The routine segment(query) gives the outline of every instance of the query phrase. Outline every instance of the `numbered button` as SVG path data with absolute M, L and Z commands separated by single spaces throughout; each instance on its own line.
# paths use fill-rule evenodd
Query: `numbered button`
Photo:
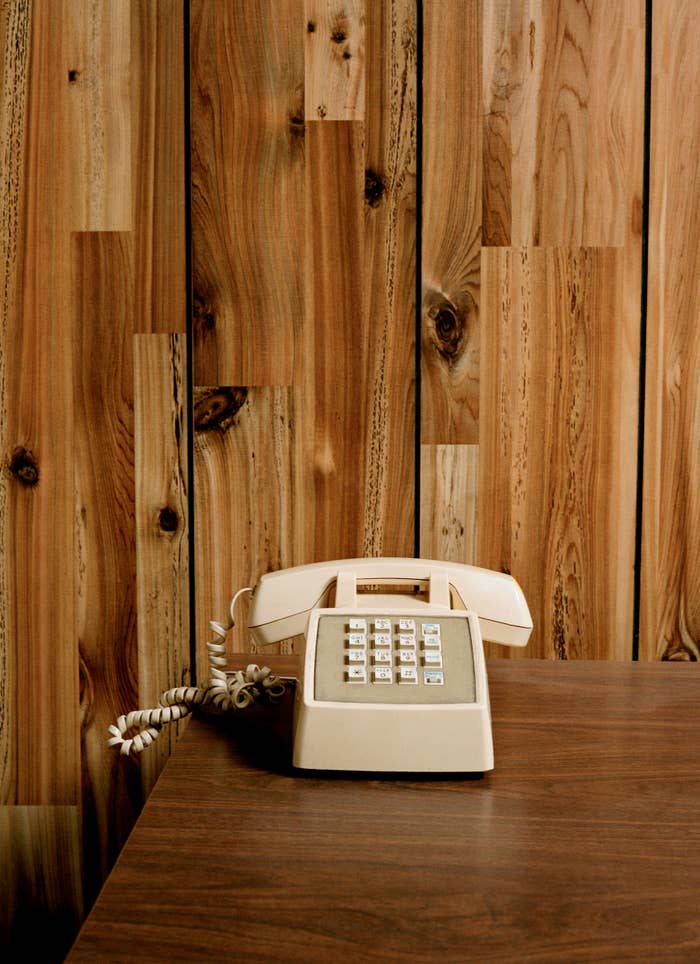
M 374 628 L 375 632 L 391 632 L 391 620 L 387 618 L 382 617 L 378 617 L 374 619 Z
M 417 684 L 418 680 L 417 671 L 415 667 L 403 666 L 398 669 L 398 682 L 401 684 Z
M 392 671 L 390 667 L 378 666 L 380 667 L 375 667 L 372 673 L 372 679 L 374 683 L 392 683 Z
M 415 620 L 407 618 L 403 618 L 399 620 L 399 632 L 404 632 L 415 633 Z
M 364 649 L 351 649 L 347 651 L 347 660 L 348 664 L 365 664 L 366 658 L 366 653 Z
M 348 644 L 349 648 L 366 647 L 366 634 L 357 632 L 348 633 Z
M 391 637 L 390 633 L 374 633 L 374 645 L 377 647 L 391 647 Z
M 388 650 L 374 650 L 372 654 L 372 661 L 374 665 L 391 665 L 392 658 L 391 651 L 387 649 Z
M 415 650 L 405 649 L 401 649 L 398 653 L 398 663 L 401 665 L 416 665 L 416 654 Z
M 365 666 L 358 666 L 352 665 L 347 668 L 345 676 L 346 681 L 350 683 L 367 683 L 367 678 Z
M 367 624 L 366 620 L 361 618 L 355 617 L 350 617 L 348 624 L 348 629 L 351 631 L 358 631 L 366 634 L 367 628 Z
M 399 647 L 404 648 L 415 648 L 416 643 L 416 639 L 415 634 L 411 633 L 400 633 L 398 637 L 398 643 Z

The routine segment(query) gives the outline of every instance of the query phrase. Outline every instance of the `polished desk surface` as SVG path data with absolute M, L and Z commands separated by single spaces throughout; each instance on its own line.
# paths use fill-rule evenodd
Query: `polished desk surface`
M 288 761 L 291 706 L 255 708 L 227 723 L 193 720 L 177 746 L 67 960 L 158 962 L 166 960 L 323 961 L 700 961 L 700 668 L 695 664 L 638 664 L 512 660 L 489 662 L 496 769 L 480 778 L 371 778 L 293 774 Z M 268 658 L 272 667 L 284 672 L 291 660 Z

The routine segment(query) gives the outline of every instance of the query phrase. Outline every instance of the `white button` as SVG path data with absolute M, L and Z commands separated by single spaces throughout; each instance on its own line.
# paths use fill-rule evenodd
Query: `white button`
M 426 670 L 423 675 L 425 685 L 444 685 L 444 673 L 440 670 Z
M 373 671 L 372 678 L 374 683 L 392 683 L 392 670 L 388 667 L 376 667 Z
M 391 650 L 374 650 L 372 654 L 374 664 L 391 664 L 392 659 Z
M 347 659 L 348 663 L 359 663 L 364 664 L 366 660 L 366 654 L 365 650 L 361 649 L 352 649 L 347 651 Z
M 391 620 L 387 618 L 381 618 L 375 618 L 374 623 L 374 627 L 375 631 L 391 631 Z
M 415 632 L 415 621 L 412 619 L 403 618 L 399 620 L 399 631 Z
M 417 683 L 417 671 L 414 667 L 402 666 L 398 672 L 398 679 L 399 683 Z
M 400 633 L 398 639 L 398 645 L 403 648 L 408 648 L 415 647 L 416 643 L 416 639 L 415 634 L 409 633 Z
M 348 626 L 349 630 L 356 630 L 364 632 L 368 631 L 367 630 L 367 624 L 365 619 L 355 617 L 349 618 Z
M 422 632 L 424 636 L 429 635 L 440 635 L 440 623 L 423 623 L 422 626 Z
M 428 665 L 436 667 L 442 667 L 442 659 L 441 652 L 437 650 L 423 652 L 423 659 L 424 665 Z
M 363 633 L 348 633 L 348 645 L 351 647 L 362 647 L 366 646 L 366 635 Z
M 398 660 L 400 664 L 409 664 L 416 665 L 416 654 L 414 650 L 409 650 L 403 649 L 398 652 Z
M 386 647 L 391 646 L 391 635 L 388 633 L 374 633 L 374 645 L 377 646 Z
M 354 683 L 366 683 L 367 679 L 365 667 L 363 666 L 349 666 L 346 672 L 346 681 Z
M 425 647 L 432 647 L 440 649 L 441 645 L 440 637 L 435 635 L 425 635 L 423 642 Z

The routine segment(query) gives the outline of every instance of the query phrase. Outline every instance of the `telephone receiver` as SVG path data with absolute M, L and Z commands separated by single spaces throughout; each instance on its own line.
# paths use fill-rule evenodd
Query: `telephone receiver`
M 483 640 L 519 647 L 526 646 L 533 624 L 522 590 L 512 576 L 468 565 L 413 558 L 373 558 L 329 561 L 264 574 L 254 590 L 249 615 L 249 629 L 256 642 L 262 646 L 295 636 L 304 635 L 303 667 L 295 695 L 293 765 L 302 769 L 407 772 L 482 772 L 494 768 L 491 723 Z

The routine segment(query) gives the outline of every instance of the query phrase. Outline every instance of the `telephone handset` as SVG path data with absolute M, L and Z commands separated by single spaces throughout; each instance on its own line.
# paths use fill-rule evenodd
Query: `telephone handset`
M 411 558 L 373 558 L 330 561 L 264 574 L 253 592 L 248 627 L 254 639 L 262 646 L 298 635 L 305 637 L 302 670 L 295 694 L 293 764 L 301 769 L 403 772 L 479 772 L 493 768 L 492 736 L 483 640 L 525 647 L 533 625 L 522 590 L 511 576 L 467 565 Z M 229 625 L 211 623 L 217 638 L 209 643 L 212 678 L 207 688 L 179 688 L 162 695 L 160 707 L 126 715 L 110 728 L 110 745 L 120 745 L 122 752 L 139 751 L 155 739 L 163 723 L 185 716 L 195 704 L 212 703 L 223 709 L 241 708 L 259 697 L 278 698 L 285 685 L 266 668 L 250 665 L 244 673 L 225 674 L 224 637 L 233 623 L 233 610 L 238 593 L 232 602 Z M 131 740 L 124 735 L 132 726 L 141 729 Z

